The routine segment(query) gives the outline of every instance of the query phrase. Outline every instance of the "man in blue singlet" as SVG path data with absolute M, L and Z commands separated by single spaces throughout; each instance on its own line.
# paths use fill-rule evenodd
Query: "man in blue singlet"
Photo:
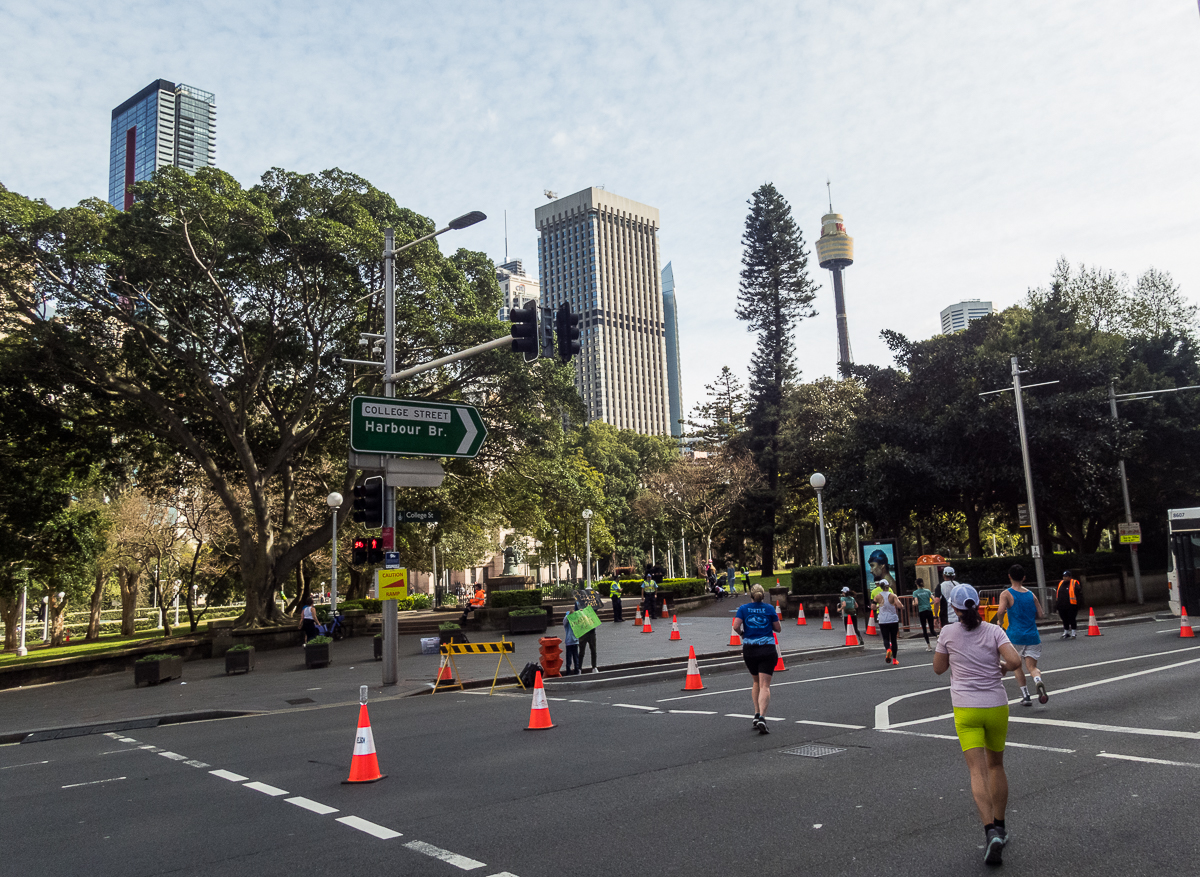
M 1036 625 L 1037 619 L 1044 617 L 1044 611 L 1034 594 L 1024 586 L 1025 572 L 1019 564 L 1014 564 L 1009 571 L 1010 587 L 1002 593 L 994 622 L 999 626 L 1007 614 L 1009 623 L 1007 630 L 1008 637 L 1022 659 L 1022 666 L 1013 671 L 1021 690 L 1023 706 L 1032 706 L 1032 700 L 1027 686 L 1026 671 L 1033 679 L 1040 703 L 1047 703 L 1048 695 L 1037 665 L 1041 657 L 1041 641 Z

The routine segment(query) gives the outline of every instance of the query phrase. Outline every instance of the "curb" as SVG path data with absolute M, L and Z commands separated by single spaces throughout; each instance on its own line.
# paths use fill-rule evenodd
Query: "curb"
M 173 713 L 84 725 L 4 733 L 0 734 L 0 745 L 19 743 L 31 743 L 119 731 L 124 731 L 166 725 L 257 715 L 262 711 L 244 710 L 226 710 L 214 709 L 180 713 Z

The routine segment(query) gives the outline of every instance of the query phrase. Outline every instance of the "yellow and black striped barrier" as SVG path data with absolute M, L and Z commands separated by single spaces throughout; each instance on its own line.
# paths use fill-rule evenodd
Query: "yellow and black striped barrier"
M 443 686 L 440 676 L 435 683 L 433 693 L 442 690 L 463 689 L 462 679 L 456 664 L 455 656 L 472 655 L 497 654 L 500 656 L 497 663 L 492 685 L 489 691 L 489 695 L 493 692 L 497 684 L 500 668 L 503 662 L 507 661 L 520 686 L 525 687 L 509 657 L 514 651 L 514 643 L 507 641 L 502 638 L 501 642 L 487 643 L 452 643 L 439 645 L 443 661 L 449 663 L 453 671 L 454 681 Z

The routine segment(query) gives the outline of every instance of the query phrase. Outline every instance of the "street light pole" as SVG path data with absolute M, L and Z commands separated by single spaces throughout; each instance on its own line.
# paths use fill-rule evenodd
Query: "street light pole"
M 823 513 L 823 489 L 826 483 L 826 477 L 821 473 L 814 473 L 810 478 L 810 485 L 815 489 L 818 501 L 820 548 L 822 566 L 829 566 L 829 562 Z
M 558 537 L 559 531 L 555 528 L 553 532 L 555 543 L 555 559 L 554 582 L 556 585 L 561 583 L 560 576 Z
M 43 597 L 43 619 L 44 623 L 43 628 L 43 641 L 44 643 L 49 641 L 49 635 L 48 631 L 49 627 L 49 595 Z
M 1040 541 L 1040 533 L 1037 519 L 1032 474 L 1023 407 L 1020 378 L 1021 372 L 1017 356 L 1011 356 L 1011 369 L 1025 477 L 1031 529 L 1031 544 L 1038 584 L 1039 600 L 1044 608 L 1047 604 L 1047 596 L 1046 581 Z
M 680 547 L 680 577 L 686 579 L 688 576 L 688 571 L 685 530 L 681 526 Z
M 1123 456 L 1118 461 L 1118 466 L 1121 482 L 1125 515 L 1125 522 L 1128 524 L 1133 522 L 1126 470 L 1125 460 Z M 1134 577 L 1138 605 L 1144 604 L 1144 596 L 1141 578 L 1137 543 L 1130 545 L 1131 553 L 1131 562 Z M 1108 390 L 1111 414 L 1114 420 L 1118 420 L 1117 402 L 1114 385 L 1110 383 Z
M 338 554 L 338 511 L 343 501 L 342 495 L 337 492 L 331 492 L 327 498 L 327 503 L 331 510 L 332 514 L 331 543 L 331 570 L 330 593 L 330 617 L 336 616 L 337 604 L 337 576 Z
M 16 652 L 17 656 L 22 657 L 28 655 L 28 650 L 26 646 L 27 608 L 28 574 L 28 568 L 24 569 L 26 582 L 23 586 L 20 604 L 20 612 L 18 617 L 20 622 L 19 627 L 19 644 Z
M 586 587 L 590 590 L 592 586 L 591 551 L 590 542 L 590 522 L 593 514 L 591 509 L 585 509 L 582 514 L 585 521 L 586 562 Z
M 177 628 L 179 624 L 179 600 L 182 581 L 177 579 L 175 582 L 174 607 L 174 624 Z

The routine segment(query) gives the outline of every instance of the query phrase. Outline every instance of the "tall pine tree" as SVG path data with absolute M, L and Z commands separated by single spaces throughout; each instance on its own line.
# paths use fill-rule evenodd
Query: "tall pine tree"
M 722 449 L 744 429 L 746 401 L 745 393 L 740 381 L 727 365 L 723 367 L 716 380 L 711 384 L 706 385 L 707 401 L 697 404 L 690 419 L 683 421 L 692 431 L 686 436 L 692 440 L 696 448 L 707 451 Z
M 744 251 L 736 314 L 759 336 L 751 364 L 750 399 L 745 440 L 763 477 L 764 486 L 747 499 L 751 533 L 761 544 L 763 574 L 772 575 L 776 564 L 775 547 L 777 513 L 782 501 L 780 480 L 781 428 L 785 387 L 796 378 L 792 332 L 798 320 L 814 315 L 815 288 L 807 273 L 807 258 L 802 233 L 792 218 L 790 206 L 771 183 L 764 184 L 753 194 L 742 240 Z

